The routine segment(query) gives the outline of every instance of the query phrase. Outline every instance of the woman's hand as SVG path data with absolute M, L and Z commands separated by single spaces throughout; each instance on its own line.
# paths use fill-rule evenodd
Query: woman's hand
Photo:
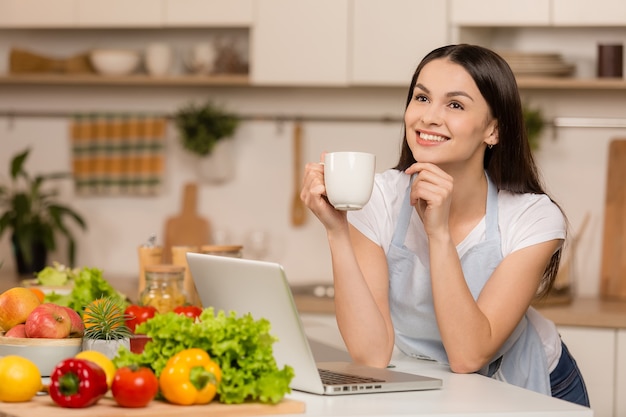
M 346 212 L 337 210 L 329 203 L 326 197 L 326 191 L 324 179 L 324 167 L 323 163 L 306 163 L 303 181 L 303 186 L 301 191 L 300 198 L 321 222 L 328 231 L 340 227 L 347 227 L 347 217 Z
M 430 237 L 440 234 L 449 234 L 448 223 L 453 187 L 453 178 L 434 164 L 417 162 L 410 166 L 404 173 L 411 175 L 417 173 L 411 187 L 410 202 L 422 220 L 426 232 Z

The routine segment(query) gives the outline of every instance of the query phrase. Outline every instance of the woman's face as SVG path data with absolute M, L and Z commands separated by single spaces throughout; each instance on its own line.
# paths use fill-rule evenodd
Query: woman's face
M 425 65 L 419 75 L 413 93 L 413 97 L 405 111 L 406 139 L 415 159 L 421 162 L 429 162 L 442 165 L 474 162 L 482 167 L 485 145 L 497 143 L 497 125 L 491 114 L 489 107 L 469 73 L 461 66 L 446 59 L 436 59 Z

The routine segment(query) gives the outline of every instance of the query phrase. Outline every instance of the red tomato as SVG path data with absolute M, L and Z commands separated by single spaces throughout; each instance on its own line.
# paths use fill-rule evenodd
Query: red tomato
M 136 327 L 140 324 L 155 316 L 158 312 L 156 308 L 152 306 L 148 306 L 130 305 L 125 310 L 126 324 L 133 333 Z
M 154 398 L 158 392 L 158 379 L 151 369 L 144 367 L 138 367 L 128 366 L 117 369 L 111 386 L 111 390 L 113 397 L 117 404 L 123 407 L 128 407 L 135 408 L 147 406 Z
M 197 317 L 199 317 L 203 310 L 199 307 L 195 306 L 179 306 L 174 309 L 174 312 L 181 315 L 185 315 L 186 316 L 194 319 Z

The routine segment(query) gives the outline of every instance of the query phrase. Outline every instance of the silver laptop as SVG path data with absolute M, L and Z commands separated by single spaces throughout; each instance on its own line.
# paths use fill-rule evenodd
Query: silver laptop
M 294 368 L 295 374 L 291 384 L 292 389 L 311 393 L 331 395 L 424 390 L 441 388 L 442 380 L 434 378 L 359 365 L 347 361 L 317 362 L 303 328 L 283 267 L 276 263 L 194 253 L 187 253 L 188 264 L 203 306 L 213 307 L 217 310 L 234 311 L 241 315 L 249 313 L 256 319 L 265 318 L 271 323 L 271 333 L 279 340 L 273 345 L 274 355 L 279 368 L 288 365 Z

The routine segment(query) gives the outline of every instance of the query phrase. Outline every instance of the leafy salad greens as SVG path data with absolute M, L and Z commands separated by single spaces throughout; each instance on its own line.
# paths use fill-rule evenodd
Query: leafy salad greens
M 273 355 L 272 345 L 276 340 L 270 333 L 270 322 L 265 319 L 256 320 L 249 314 L 238 317 L 235 312 L 226 313 L 220 310 L 216 314 L 213 308 L 205 308 L 197 321 L 188 317 L 173 313 L 159 314 L 136 327 L 136 333 L 145 334 L 153 339 L 145 345 L 143 353 L 136 354 L 122 347 L 113 361 L 117 367 L 134 365 L 150 367 L 159 377 L 169 358 L 178 352 L 188 348 L 200 348 L 206 350 L 212 359 L 217 362 L 222 371 L 222 381 L 218 387 L 219 403 L 235 404 L 250 400 L 266 403 L 278 403 L 290 390 L 289 385 L 294 375 L 293 368 L 287 365 L 279 369 Z
M 117 301 L 122 305 L 126 304 L 126 299 L 125 295 L 114 289 L 110 283 L 104 279 L 102 270 L 95 268 L 84 267 L 80 269 L 71 269 L 59 264 L 55 264 L 53 268 L 49 266 L 45 268 L 37 274 L 38 282 L 43 285 L 64 285 L 69 283 L 73 283 L 73 288 L 69 294 L 60 294 L 53 291 L 45 295 L 45 302 L 55 303 L 56 304 L 69 307 L 82 314 L 85 307 L 94 300 L 105 297 L 110 297 Z

